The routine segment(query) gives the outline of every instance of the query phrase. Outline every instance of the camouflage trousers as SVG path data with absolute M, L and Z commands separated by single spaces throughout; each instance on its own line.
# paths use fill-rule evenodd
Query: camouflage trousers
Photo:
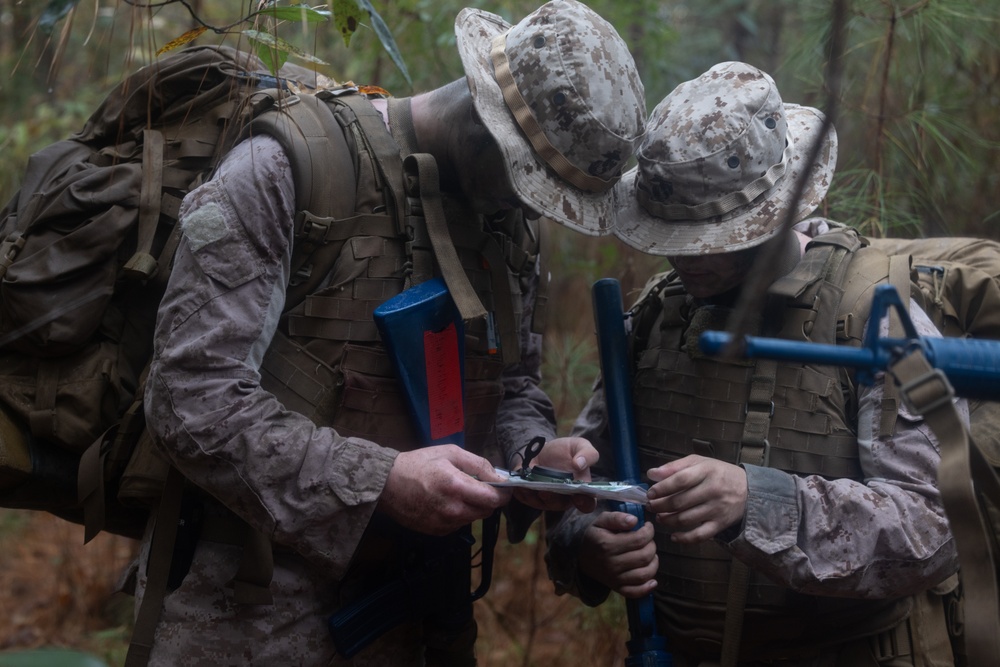
M 435 664 L 463 667 L 476 664 L 471 650 L 475 640 L 474 623 L 466 637 L 469 657 L 458 662 L 453 658 L 437 659 L 425 644 L 434 642 L 418 623 L 404 623 L 390 631 L 349 659 L 337 656 L 328 630 L 327 619 L 335 609 L 339 585 L 294 554 L 276 552 L 273 580 L 270 587 L 274 600 L 274 605 L 245 605 L 234 602 L 231 582 L 239 567 L 241 547 L 203 541 L 198 544 L 191 567 L 178 588 L 167 594 L 155 637 L 149 666 L 250 666 L 271 665 L 375 667 L 430 667 Z M 139 607 L 146 584 L 147 539 L 140 552 L 136 582 L 136 611 Z

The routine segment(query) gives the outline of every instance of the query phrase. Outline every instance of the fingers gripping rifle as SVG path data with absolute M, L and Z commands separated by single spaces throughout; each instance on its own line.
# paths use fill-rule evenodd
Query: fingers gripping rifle
M 952 400 L 955 395 L 971 399 L 1000 400 L 1000 341 L 919 336 L 895 288 L 888 284 L 877 287 L 862 348 L 748 336 L 735 340 L 727 332 L 709 331 L 702 334 L 698 344 L 706 354 L 732 353 L 752 358 L 762 358 L 855 368 L 858 384 L 871 385 L 878 371 L 886 371 L 899 386 L 901 395 L 915 413 L 922 415 L 939 440 L 941 454 L 937 482 L 957 547 L 965 601 L 965 646 L 969 665 L 1000 664 L 1000 627 L 996 565 L 999 554 L 993 553 L 988 509 L 981 504 L 984 497 L 1000 508 L 1000 483 L 989 460 L 971 440 L 965 422 L 960 418 Z M 880 322 L 894 308 L 902 326 L 905 338 L 880 337 Z
M 596 282 L 592 289 L 593 304 L 610 437 L 613 446 L 617 477 L 624 481 L 637 484 L 641 482 L 632 405 L 631 378 L 632 369 L 625 330 L 621 292 L 617 279 L 606 278 Z M 628 653 L 625 663 L 626 667 L 672 667 L 673 659 L 667 651 L 667 641 L 656 630 L 653 598 L 650 594 L 643 598 L 626 600 L 630 638 L 627 643 Z M 637 518 L 636 531 L 644 524 L 644 506 L 636 503 L 618 503 L 620 511 L 628 512 Z
M 331 615 L 328 625 L 337 652 L 348 659 L 389 630 L 407 620 L 422 620 L 435 636 L 459 636 L 473 620 L 473 602 L 486 594 L 491 582 L 494 546 L 497 540 L 500 516 L 498 512 L 483 522 L 479 586 L 471 591 L 474 537 L 470 525 L 441 538 L 400 529 L 407 552 L 404 571 L 357 602 Z M 407 398 L 412 419 L 427 446 L 448 443 L 464 445 L 463 373 L 464 361 L 464 325 L 444 281 L 436 277 L 407 290 L 379 306 L 373 316 Z M 441 664 L 459 664 L 459 659 L 440 655 Z M 432 663 L 428 646 L 428 665 Z M 448 640 L 441 649 L 446 652 Z

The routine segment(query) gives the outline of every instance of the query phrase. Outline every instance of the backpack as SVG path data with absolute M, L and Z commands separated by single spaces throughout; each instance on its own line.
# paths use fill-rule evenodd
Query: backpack
M 288 152 L 295 178 L 298 218 L 324 214 L 334 188 L 345 182 L 343 200 L 354 201 L 354 178 L 312 180 L 335 162 L 331 155 L 344 147 L 343 133 L 324 104 L 305 92 L 315 73 L 289 65 L 273 78 L 255 57 L 227 47 L 191 47 L 140 69 L 112 90 L 79 133 L 41 149 L 29 159 L 20 189 L 0 213 L 0 507 L 47 511 L 86 526 L 85 542 L 103 529 L 131 537 L 141 537 L 150 508 L 156 503 L 169 467 L 145 434 L 142 402 L 144 373 L 151 356 L 153 327 L 180 235 L 177 213 L 186 193 L 207 179 L 228 149 L 251 132 L 267 132 L 279 140 Z
M 907 295 L 914 298 L 944 336 L 1000 340 L 1000 243 L 984 239 L 956 237 L 911 239 L 872 239 L 871 246 L 894 258 L 911 259 L 909 284 L 895 284 L 905 304 Z M 994 467 L 1000 468 L 1000 405 L 996 401 L 970 401 L 970 429 L 972 437 Z

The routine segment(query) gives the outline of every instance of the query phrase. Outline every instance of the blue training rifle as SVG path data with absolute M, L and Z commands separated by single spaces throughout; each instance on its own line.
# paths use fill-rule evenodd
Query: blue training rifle
M 483 521 L 479 586 L 471 591 L 472 547 L 476 543 L 470 525 L 444 537 L 423 535 L 397 527 L 411 553 L 407 557 L 409 567 L 399 576 L 387 581 L 360 600 L 334 613 L 327 621 L 337 652 L 349 659 L 384 633 L 408 619 L 421 619 L 439 632 L 459 634 L 473 617 L 473 602 L 486 594 L 491 582 L 494 549 L 498 535 L 500 515 L 496 513 Z M 448 443 L 464 446 L 464 323 L 443 279 L 434 278 L 407 290 L 379 305 L 374 312 L 374 319 L 406 397 L 410 415 L 425 446 Z M 449 658 L 444 655 L 442 664 L 448 664 Z
M 877 372 L 885 370 L 895 361 L 916 349 L 921 350 L 931 366 L 946 377 L 956 395 L 968 398 L 994 400 L 1000 397 L 1000 341 L 946 337 L 919 337 L 894 287 L 882 284 L 875 290 L 871 314 L 861 347 L 803 342 L 746 335 L 736 342 L 729 332 L 709 331 L 700 334 L 699 345 L 704 354 L 723 354 L 732 344 L 737 353 L 749 358 L 763 358 L 856 368 L 856 380 L 863 385 L 871 385 Z M 903 327 L 905 338 L 881 337 L 879 331 L 881 321 L 891 308 L 895 309 Z
M 949 337 L 919 336 L 898 294 L 892 285 L 882 285 L 875 289 L 871 314 L 861 348 L 751 336 L 735 339 L 728 332 L 708 331 L 701 334 L 698 345 L 705 354 L 733 354 L 746 357 L 842 366 L 856 369 L 856 380 L 863 385 L 871 385 L 880 370 L 891 374 L 905 400 L 925 418 L 939 441 L 941 457 L 937 472 L 937 486 L 954 535 L 963 585 L 965 625 L 962 638 L 969 664 L 1000 664 L 1000 639 L 996 632 L 996 612 L 999 598 L 995 566 L 998 556 L 993 545 L 989 503 L 1000 507 L 1000 483 L 991 461 L 970 438 L 969 430 L 952 404 L 953 396 L 990 401 L 1000 400 L 1000 341 Z M 905 337 L 880 336 L 880 325 L 890 308 L 895 309 Z
M 610 436 L 614 452 L 616 475 L 620 480 L 635 484 L 641 483 L 632 402 L 631 379 L 632 366 L 629 355 L 621 293 L 618 280 L 607 278 L 596 281 L 592 288 L 593 305 Z M 626 600 L 630 638 L 627 642 L 628 655 L 625 661 L 626 667 L 673 667 L 673 658 L 667 650 L 667 641 L 656 629 L 653 598 L 650 594 L 642 598 Z M 638 519 L 635 531 L 644 525 L 644 506 L 637 503 L 618 503 L 619 511 L 628 512 Z

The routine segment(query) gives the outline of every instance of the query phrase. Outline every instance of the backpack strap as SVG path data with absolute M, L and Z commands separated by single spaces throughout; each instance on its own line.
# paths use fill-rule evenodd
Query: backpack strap
M 422 220 L 419 208 L 420 186 L 417 173 L 409 173 L 405 177 L 407 188 L 406 196 L 407 215 L 413 214 L 412 222 L 409 218 L 401 233 L 406 237 L 406 253 L 410 263 L 410 274 L 407 278 L 406 288 L 430 280 L 434 273 L 434 262 L 433 251 L 426 224 Z M 387 109 L 389 126 L 400 145 L 400 156 L 407 156 L 418 152 L 418 143 L 413 125 L 410 101 L 389 98 L 387 102 Z
M 150 546 L 146 588 L 136 618 L 124 667 L 143 667 L 148 663 L 155 636 L 155 632 L 166 595 L 178 525 L 181 514 L 181 502 L 185 481 L 177 468 L 171 467 L 168 474 L 156 514 L 156 523 Z
M 143 130 L 142 167 L 138 215 L 138 238 L 136 251 L 123 267 L 124 276 L 137 280 L 148 280 L 156 273 L 158 261 L 151 255 L 152 247 L 160 217 L 164 167 L 164 138 L 160 131 L 147 128 Z
M 426 230 L 435 259 L 454 302 L 464 322 L 487 316 L 486 310 L 474 289 L 462 265 L 449 232 L 441 197 L 437 164 L 432 155 L 425 153 L 415 153 L 407 156 L 403 162 L 404 173 L 407 178 L 407 193 L 420 201 Z M 506 263 L 501 256 L 498 268 L 491 263 L 491 270 L 503 272 L 502 281 L 498 283 L 497 298 L 506 295 L 508 302 L 505 307 L 498 307 L 498 312 L 514 313 L 510 302 L 510 289 L 502 289 L 508 284 Z M 516 349 L 517 338 L 514 330 L 514 346 L 504 345 L 503 350 Z M 501 331 L 505 333 L 512 328 L 509 323 L 501 323 Z M 505 352 L 504 360 L 511 363 L 517 359 L 508 359 Z
M 1000 507 L 1000 483 L 990 464 L 969 437 L 969 433 L 953 402 L 954 393 L 944 374 L 930 365 L 922 350 L 916 349 L 892 364 L 888 370 L 895 378 L 902 394 L 915 412 L 922 415 L 940 441 L 941 459 L 938 469 L 938 484 L 956 543 L 965 604 L 964 617 L 965 646 L 969 665 L 993 664 L 1000 653 L 1000 623 L 997 618 L 998 589 L 996 572 L 991 554 L 987 510 L 980 502 L 979 495 Z
M 243 139 L 258 134 L 266 134 L 278 140 L 290 161 L 295 185 L 296 203 L 295 235 L 290 271 L 293 276 L 298 275 L 317 249 L 329 242 L 329 235 L 343 232 L 342 228 L 335 231 L 333 222 L 353 217 L 355 210 L 357 179 L 353 155 L 344 135 L 344 131 L 327 105 L 318 95 L 305 94 L 288 96 L 276 89 L 257 92 L 249 100 L 253 119 L 243 128 Z M 324 276 L 314 271 L 304 284 L 295 286 L 288 299 L 293 302 L 313 289 Z
M 418 152 L 417 138 L 413 124 L 410 100 L 389 98 L 387 102 L 390 129 L 402 146 L 402 153 L 405 157 L 402 162 L 404 191 L 406 197 L 408 250 L 413 262 L 412 284 L 417 284 L 433 277 L 433 259 L 437 260 L 438 267 L 462 318 L 466 322 L 486 316 L 486 311 L 462 266 L 449 232 L 441 196 L 437 163 L 432 155 Z M 505 273 L 502 286 L 508 282 Z M 416 211 L 423 215 L 409 215 Z M 421 243 L 424 238 L 430 243 Z

